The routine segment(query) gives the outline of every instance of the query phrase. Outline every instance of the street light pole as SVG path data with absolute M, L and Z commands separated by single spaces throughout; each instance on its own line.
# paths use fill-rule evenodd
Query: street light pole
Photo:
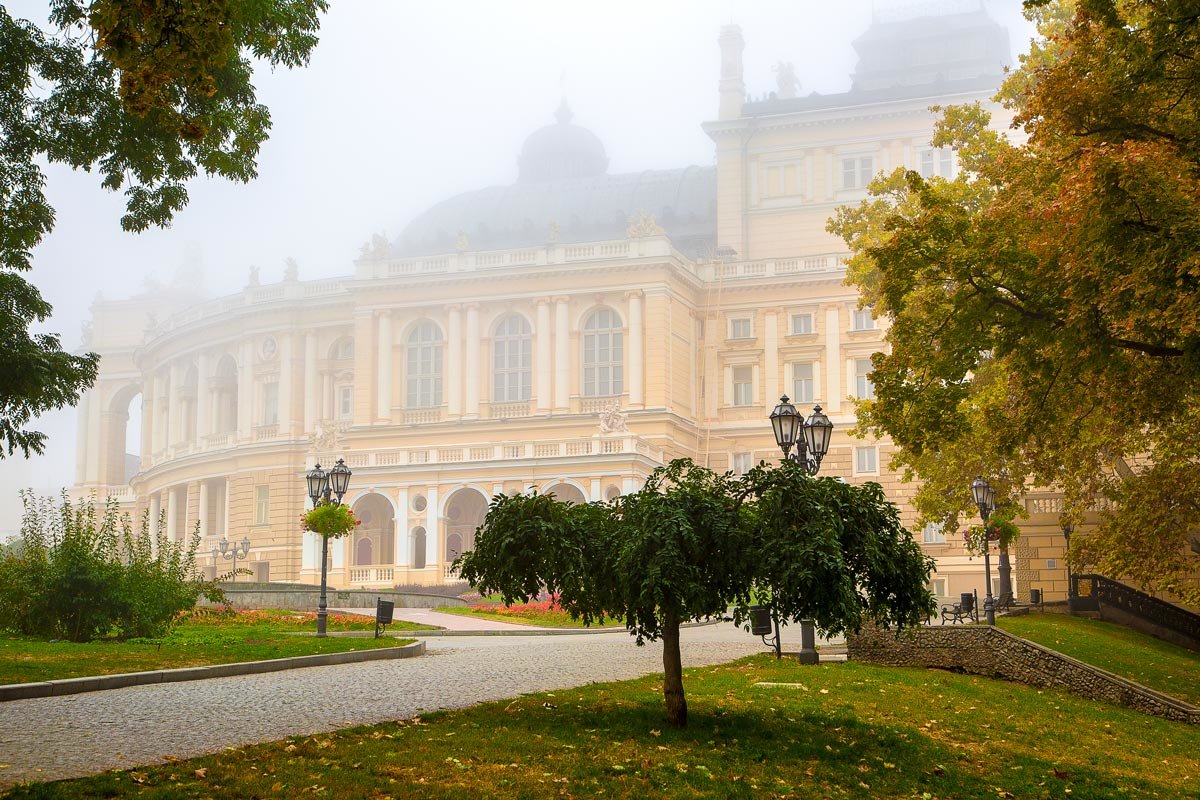
M 983 541 L 984 547 L 985 571 L 985 600 L 984 607 L 986 624 L 995 626 L 995 611 L 991 587 L 990 558 L 990 540 L 987 529 L 988 518 L 995 509 L 995 490 L 982 476 L 978 476 L 971 484 L 972 496 L 979 510 L 984 529 Z
M 785 393 L 769 417 L 777 443 L 783 453 L 784 460 L 790 460 L 798 464 L 807 475 L 814 476 L 819 471 L 820 465 L 828 450 L 832 434 L 833 424 L 818 405 L 814 407 L 814 412 L 806 422 Z M 803 664 L 819 664 L 819 656 L 815 648 L 815 627 L 812 619 L 801 619 L 801 649 L 797 659 Z M 775 632 L 775 643 L 777 658 L 781 655 L 780 625 L 777 613 L 773 613 Z M 793 447 L 797 450 L 794 454 L 790 453 Z
M 227 560 L 232 559 L 233 567 L 231 582 L 236 582 L 237 568 L 237 562 L 240 557 L 243 561 L 247 558 L 250 547 L 250 540 L 246 537 L 239 543 L 233 543 L 231 547 L 227 537 L 221 536 L 219 551 L 215 545 L 213 549 L 214 566 L 218 554 Z
M 334 468 L 327 472 L 321 468 L 319 463 L 311 470 L 306 473 L 307 490 L 314 507 L 332 504 L 332 495 L 336 494 L 339 505 L 348 487 L 351 471 L 345 464 L 343 459 L 339 458 Z M 321 534 L 322 541 L 320 590 L 317 617 L 317 637 L 326 637 L 327 609 L 327 577 L 328 555 L 328 536 Z

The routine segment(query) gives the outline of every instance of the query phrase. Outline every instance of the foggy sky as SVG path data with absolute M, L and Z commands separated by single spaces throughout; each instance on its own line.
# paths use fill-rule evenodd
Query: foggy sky
M 62 334 L 66 347 L 77 348 L 81 326 L 98 291 L 113 299 L 137 293 L 148 276 L 167 282 L 186 259 L 200 259 L 209 295 L 232 293 L 245 285 L 249 266 L 257 265 L 264 284 L 281 280 L 286 257 L 297 258 L 301 280 L 351 274 L 358 247 L 375 232 L 394 238 L 411 218 L 434 203 L 459 192 L 515 181 L 517 152 L 528 133 L 549 122 L 564 93 L 579 125 L 590 129 L 605 143 L 611 173 L 714 164 L 713 146 L 699 124 L 716 117 L 719 56 L 716 40 L 721 25 L 735 22 L 743 28 L 746 89 L 755 97 L 776 88 L 770 67 L 779 60 L 794 62 L 802 93 L 846 91 L 855 60 L 850 42 L 870 24 L 872 9 L 944 8 L 951 3 L 884 0 L 717 2 L 713 0 L 551 2 L 543 1 L 335 2 L 321 23 L 320 42 L 307 69 L 273 71 L 261 65 L 253 78 L 260 99 L 272 111 L 273 131 L 259 154 L 259 178 L 246 185 L 200 178 L 189 184 L 190 203 L 169 229 L 129 235 L 119 229 L 124 198 L 100 188 L 98 175 L 48 168 L 47 196 L 58 214 L 54 232 L 35 251 L 31 278 L 55 308 L 47 330 Z M 0 533 L 17 527 L 17 488 L 51 491 L 74 480 L 75 411 L 68 409 L 48 415 L 37 428 L 52 435 L 46 455 L 27 461 L 16 454 L 0 466 Z M 1020 15 L 1020 0 L 984 0 L 990 16 L 1008 26 L 1014 53 L 1025 50 L 1033 29 Z M 48 13 L 44 2 L 8 2 L 8 13 L 44 24 Z

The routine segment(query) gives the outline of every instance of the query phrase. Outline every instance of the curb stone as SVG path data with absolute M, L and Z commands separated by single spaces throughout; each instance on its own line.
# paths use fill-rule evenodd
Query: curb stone
M 407 645 L 368 650 L 298 656 L 276 659 L 161 670 L 84 677 L 18 684 L 0 685 L 0 702 L 45 697 L 54 697 L 80 693 L 155 684 L 254 674 L 309 667 L 338 665 L 378 660 L 407 658 L 423 655 L 426 649 L 425 642 L 418 641 Z

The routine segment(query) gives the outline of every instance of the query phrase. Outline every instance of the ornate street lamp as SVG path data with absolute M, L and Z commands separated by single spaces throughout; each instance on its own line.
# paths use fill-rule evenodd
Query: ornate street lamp
M 230 543 L 226 536 L 222 536 L 218 549 L 215 545 L 212 552 L 215 565 L 218 554 L 226 560 L 232 560 L 233 568 L 231 582 L 236 582 L 237 566 L 237 561 L 246 559 L 250 546 L 250 540 L 245 536 L 240 543 Z
M 327 472 L 322 469 L 319 463 L 305 475 L 308 493 L 314 507 L 333 503 L 331 495 L 336 494 L 337 498 L 336 502 L 340 504 L 347 490 L 352 472 L 345 464 L 343 459 L 339 458 L 334 467 Z M 327 600 L 328 536 L 322 535 L 321 570 L 321 578 L 317 620 L 317 637 L 326 637 Z
M 995 612 L 991 586 L 990 559 L 990 541 L 987 531 L 987 522 L 990 515 L 995 509 L 995 490 L 982 476 L 978 476 L 970 485 L 973 500 L 978 508 L 984 528 L 983 540 L 984 544 L 985 572 L 985 601 L 984 606 L 986 623 L 990 625 L 995 625 Z
M 785 394 L 769 416 L 777 444 L 783 452 L 784 459 L 796 462 L 809 476 L 816 475 L 828 450 L 832 436 L 833 424 L 818 404 L 807 421 L 790 401 L 789 397 Z M 801 650 L 797 659 L 804 664 L 815 664 L 820 661 L 815 646 L 815 631 L 813 620 L 801 619 Z M 772 614 L 774 625 L 774 645 L 777 657 L 781 655 L 780 625 L 776 615 Z M 796 453 L 790 452 L 795 447 Z

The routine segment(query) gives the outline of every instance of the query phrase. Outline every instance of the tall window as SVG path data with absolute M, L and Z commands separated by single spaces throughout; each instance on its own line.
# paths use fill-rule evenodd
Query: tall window
M 793 384 L 792 399 L 794 403 L 811 403 L 814 399 L 814 380 L 812 363 L 798 363 L 792 365 L 793 375 Z
M 855 474 L 875 474 L 878 470 L 878 459 L 876 447 L 855 447 Z
M 872 330 L 876 328 L 875 319 L 872 308 L 868 307 L 867 308 L 855 309 L 852 316 L 852 330 L 857 331 Z
M 842 159 L 843 183 L 842 189 L 864 189 L 870 181 L 874 172 L 872 155 L 846 158 Z
M 528 401 L 531 396 L 532 338 L 530 326 L 523 316 L 514 314 L 501 321 L 495 330 L 493 350 L 493 401 L 498 402 Z
M 923 542 L 926 544 L 940 544 L 946 542 L 943 523 L 939 522 L 928 522 L 923 529 Z
M 407 382 L 406 407 L 411 408 L 430 408 L 442 405 L 442 387 L 443 353 L 441 332 L 434 323 L 427 321 L 419 324 L 413 329 L 408 338 L 406 378 Z
M 730 320 L 730 331 L 729 338 L 734 339 L 744 339 L 753 338 L 752 318 L 738 318 Z
M 349 360 L 354 358 L 354 340 L 348 337 L 344 337 L 336 341 L 331 350 L 330 357 L 335 360 Z
M 791 315 L 791 335 L 801 335 L 813 333 L 813 315 L 810 313 L 797 313 Z
M 354 390 L 352 385 L 341 385 L 337 387 L 337 404 L 336 415 L 339 420 L 347 420 L 352 418 L 353 414 Z
M 738 406 L 752 406 L 754 401 L 753 384 L 753 366 L 745 365 L 732 367 L 733 395 L 733 405 Z
M 262 425 L 270 425 L 278 423 L 279 413 L 279 387 L 277 382 L 263 383 L 262 390 Z
M 269 521 L 269 486 L 265 485 L 260 485 L 255 487 L 254 500 L 254 517 L 256 525 L 266 525 Z
M 752 467 L 752 454 L 747 451 L 742 453 L 734 453 L 732 458 L 733 472 L 737 475 L 744 475 L 748 473 Z
M 920 155 L 920 173 L 924 178 L 941 177 L 948 180 L 953 178 L 954 166 L 954 152 L 948 148 L 923 150 Z
M 583 379 L 583 395 L 589 397 L 619 396 L 623 391 L 623 346 L 622 321 L 612 309 L 602 308 L 591 313 L 584 326 Z
M 855 395 L 858 399 L 869 400 L 875 399 L 875 387 L 869 376 L 872 367 L 871 361 L 868 357 L 867 359 L 857 359 L 854 361 L 855 373 Z

